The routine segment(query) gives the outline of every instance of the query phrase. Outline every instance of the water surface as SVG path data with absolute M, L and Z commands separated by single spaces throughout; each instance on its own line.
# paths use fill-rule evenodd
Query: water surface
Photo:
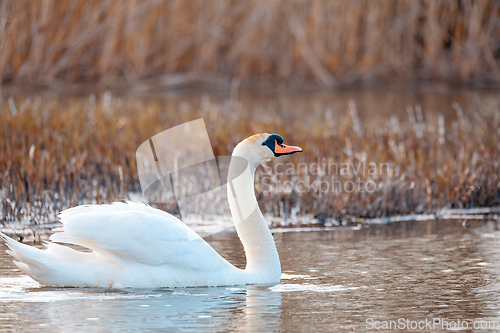
M 366 331 L 370 322 L 404 319 L 415 322 L 437 318 L 451 322 L 459 319 L 468 322 L 470 329 L 476 320 L 500 321 L 500 232 L 497 222 L 474 222 L 467 228 L 457 221 L 418 222 L 411 221 L 397 224 L 376 226 L 368 228 L 302 232 L 276 232 L 275 237 L 282 262 L 283 276 L 281 284 L 270 286 L 257 286 L 152 290 L 115 290 L 41 287 L 35 282 L 18 271 L 1 248 L 0 261 L 0 332 L 19 331 L 29 332 L 58 331 L 68 332 L 97 330 L 108 331 L 226 331 L 230 330 L 253 331 Z M 245 262 L 241 246 L 236 234 L 227 232 L 211 236 L 209 240 L 216 250 L 238 266 L 243 267 Z

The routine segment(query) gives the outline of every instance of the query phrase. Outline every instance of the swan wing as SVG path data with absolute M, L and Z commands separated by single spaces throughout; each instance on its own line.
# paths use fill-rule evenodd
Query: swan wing
M 216 263 L 226 262 L 209 244 L 177 218 L 168 213 L 141 203 L 127 202 L 117 202 L 113 204 L 80 206 L 63 211 L 59 216 L 63 225 L 62 230 L 52 235 L 51 240 L 55 242 L 72 244 L 82 246 L 92 250 L 120 264 L 142 264 L 151 266 L 166 265 L 174 267 L 190 268 L 198 270 L 212 266 Z

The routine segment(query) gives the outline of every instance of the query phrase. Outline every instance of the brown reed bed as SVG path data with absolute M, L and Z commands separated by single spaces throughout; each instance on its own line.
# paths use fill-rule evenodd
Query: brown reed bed
M 269 88 L 278 83 L 292 87 L 303 87 L 309 85 L 328 87 L 362 82 L 371 83 L 402 81 L 413 83 L 417 80 L 441 80 L 454 83 L 500 83 L 500 6 L 497 0 L 435 0 L 431 1 L 407 0 L 359 0 L 353 1 L 331 0 L 267 0 L 235 1 L 231 0 L 143 1 L 56 0 L 27 2 L 8 0 L 0 4 L 0 84 L 44 86 L 63 90 L 74 87 L 127 87 L 137 90 L 162 89 L 194 84 L 202 84 L 225 89 L 232 85 Z
M 36 95 L 25 97 L 7 97 L 3 99 L 0 114 L 0 219 L 5 225 L 17 221 L 30 225 L 54 221 L 59 210 L 84 203 L 103 203 L 129 198 L 132 193 L 140 191 L 135 159 L 135 152 L 139 145 L 150 137 L 175 125 L 203 117 L 216 155 L 229 155 L 237 142 L 253 133 L 264 132 L 280 133 L 288 143 L 300 145 L 305 151 L 301 154 L 279 159 L 259 170 L 256 181 L 258 198 L 264 213 L 287 222 L 298 216 L 319 220 L 379 217 L 413 213 L 431 213 L 443 208 L 463 208 L 500 206 L 500 101 L 494 98 L 484 102 L 481 108 L 453 103 L 448 113 L 428 112 L 418 104 L 408 105 L 407 109 L 390 111 L 388 116 L 366 116 L 353 100 L 343 103 L 318 102 L 319 98 L 299 100 L 292 96 L 278 96 L 266 102 L 252 103 L 252 99 L 205 96 L 160 98 L 114 97 L 107 93 L 101 96 L 55 97 Z M 332 182 L 334 178 L 338 187 L 309 187 L 304 191 L 299 182 Z M 349 182 L 373 183 L 369 189 L 353 186 Z M 366 170 L 341 172 L 345 165 Z M 372 163 L 378 166 L 376 172 L 369 172 Z M 172 212 L 176 208 L 168 205 L 161 207 Z

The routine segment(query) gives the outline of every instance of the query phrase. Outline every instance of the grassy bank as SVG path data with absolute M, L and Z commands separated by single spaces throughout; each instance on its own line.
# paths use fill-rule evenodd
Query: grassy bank
M 134 152 L 139 145 L 150 137 L 172 126 L 203 117 L 216 155 L 229 155 L 237 142 L 252 134 L 260 132 L 281 133 L 289 143 L 299 145 L 305 150 L 302 154 L 280 159 L 257 172 L 257 194 L 262 209 L 268 215 L 288 219 L 292 216 L 305 216 L 326 219 L 368 218 L 413 213 L 432 213 L 441 208 L 465 208 L 500 205 L 500 116 L 498 100 L 485 101 L 480 109 L 457 103 L 451 104 L 449 113 L 428 112 L 417 104 L 401 110 L 391 110 L 388 117 L 366 115 L 354 101 L 338 102 L 336 108 L 318 98 L 302 101 L 285 96 L 270 99 L 268 103 L 211 97 L 193 98 L 120 98 L 106 94 L 102 96 L 89 96 L 65 98 L 35 95 L 28 97 L 5 97 L 2 102 L 0 133 L 0 220 L 6 223 L 14 221 L 36 224 L 55 219 L 56 213 L 65 208 L 84 203 L 102 203 L 127 198 L 131 192 L 140 192 Z M 367 111 L 377 111 L 373 104 Z M 176 207 L 161 207 L 173 211 Z M 330 184 L 328 190 L 321 182 Z M 308 182 L 307 190 L 301 182 Z
M 270 87 L 277 83 L 294 87 L 303 87 L 311 84 L 326 87 L 363 82 L 372 83 L 400 81 L 439 80 L 455 83 L 500 83 L 500 6 L 496 0 L 466 0 L 462 1 L 436 0 L 431 1 L 403 0 L 394 1 L 372 0 L 343 1 L 339 0 L 272 1 L 264 0 L 240 1 L 223 0 L 205 1 L 100 1 L 58 0 L 25 2 L 8 0 L 0 4 L 0 84 L 49 86 L 54 89 L 66 89 L 91 84 L 95 87 L 130 87 L 136 90 L 162 89 L 203 82 L 212 87 L 227 88 L 232 85 L 247 87 Z

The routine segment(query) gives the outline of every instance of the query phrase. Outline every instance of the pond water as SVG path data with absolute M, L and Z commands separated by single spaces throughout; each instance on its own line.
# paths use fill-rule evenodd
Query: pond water
M 406 325 L 410 328 L 436 320 L 442 321 L 433 328 L 439 329 L 459 325 L 470 329 L 500 324 L 500 230 L 498 222 L 472 222 L 468 228 L 456 221 L 411 222 L 374 226 L 369 228 L 290 232 L 276 229 L 274 233 L 282 263 L 283 277 L 280 285 L 156 290 L 114 290 L 42 287 L 16 269 L 2 246 L 0 257 L 0 332 L 15 331 L 118 331 L 226 331 L 230 330 L 253 331 L 363 331 L 385 325 Z M 208 240 L 218 252 L 240 267 L 244 266 L 245 260 L 236 233 L 226 232 L 210 236 Z

